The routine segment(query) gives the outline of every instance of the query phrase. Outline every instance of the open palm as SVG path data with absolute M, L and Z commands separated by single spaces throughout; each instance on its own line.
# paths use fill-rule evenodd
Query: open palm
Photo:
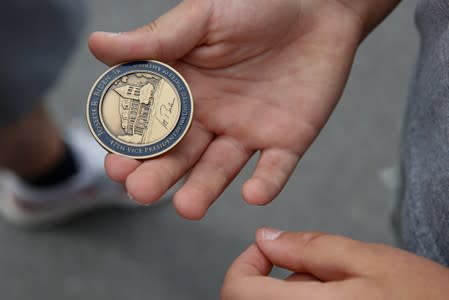
M 195 113 L 192 127 L 185 139 L 169 153 L 156 159 L 137 161 L 110 154 L 106 160 L 106 169 L 111 179 L 126 183 L 127 190 L 133 198 L 142 203 L 154 203 L 185 174 L 189 175 L 183 186 L 174 197 L 174 204 L 181 215 L 190 219 L 200 219 L 252 156 L 260 150 L 260 157 L 252 177 L 245 183 L 242 193 L 248 203 L 261 205 L 269 203 L 281 191 L 301 157 L 319 133 L 341 95 L 360 37 L 356 16 L 338 1 L 320 0 L 301 1 L 297 0 L 186 0 L 154 22 L 132 32 L 120 34 L 94 33 L 90 39 L 90 47 L 95 56 L 109 65 L 136 59 L 155 59 L 170 63 L 185 77 L 191 87 L 195 103 Z

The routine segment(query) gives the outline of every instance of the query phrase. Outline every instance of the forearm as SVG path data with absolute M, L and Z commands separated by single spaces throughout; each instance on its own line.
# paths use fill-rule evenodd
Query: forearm
M 401 0 L 339 0 L 344 4 L 352 9 L 360 19 L 361 23 L 363 27 L 363 37 L 365 37 L 391 13 Z

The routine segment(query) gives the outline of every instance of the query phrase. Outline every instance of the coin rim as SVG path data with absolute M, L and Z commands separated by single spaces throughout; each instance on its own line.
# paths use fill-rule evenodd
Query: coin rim
M 192 93 L 188 84 L 184 77 L 179 72 L 169 65 L 159 61 L 153 60 L 138 60 L 134 61 L 131 61 L 120 63 L 109 68 L 99 76 L 92 86 L 88 95 L 86 105 L 86 114 L 85 116 L 91 133 L 99 145 L 107 151 L 107 152 L 116 154 L 133 159 L 139 160 L 143 160 L 160 156 L 171 150 L 181 142 L 189 131 L 192 125 L 194 112 L 194 102 Z M 107 146 L 99 139 L 94 130 L 91 123 L 89 109 L 92 95 L 96 87 L 106 74 L 115 69 L 127 64 L 133 63 L 137 63 L 140 62 L 147 62 L 161 65 L 167 68 L 177 75 L 183 82 L 189 95 L 191 106 L 191 111 L 189 119 L 184 131 L 179 137 L 171 146 L 166 148 L 159 152 L 145 156 L 135 156 L 122 153 L 112 149 Z M 110 86 L 105 89 L 100 99 L 99 108 L 100 110 L 103 98 Z M 109 136 L 114 140 L 123 144 L 124 144 L 112 135 L 106 130 Z M 167 137 L 177 128 L 175 126 L 166 137 Z M 106 127 L 102 120 L 100 120 L 103 127 L 106 129 Z M 154 73 L 166 79 L 165 77 L 155 72 Z M 181 100 L 179 92 L 175 87 L 176 91 Z M 145 70 L 140 70 L 143 72 L 152 72 Z M 153 144 L 149 144 L 144 146 L 147 147 Z M 134 147 L 140 147 L 136 145 L 131 145 Z M 121 78 L 118 75 L 117 78 Z

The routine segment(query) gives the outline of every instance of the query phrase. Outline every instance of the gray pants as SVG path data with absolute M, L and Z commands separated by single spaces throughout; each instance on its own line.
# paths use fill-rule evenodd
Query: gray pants
M 63 66 L 72 50 L 76 45 L 80 30 L 84 22 L 84 13 L 83 6 L 80 0 L 3 0 L 0 12 L 0 40 L 2 44 L 0 48 L 0 88 L 2 92 L 0 102 L 0 126 L 5 126 L 19 119 L 34 108 L 42 99 L 45 93 L 57 79 Z
M 411 88 L 403 133 L 402 154 L 403 186 L 402 193 L 401 232 L 404 248 L 434 260 L 449 267 L 449 29 L 448 25 L 449 15 L 449 0 L 420 0 L 417 8 L 416 21 L 421 38 L 420 54 Z

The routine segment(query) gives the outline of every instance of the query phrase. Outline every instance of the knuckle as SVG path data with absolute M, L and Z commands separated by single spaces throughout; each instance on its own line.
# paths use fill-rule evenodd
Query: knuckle
M 153 43 L 154 50 L 153 56 L 159 57 L 157 58 L 163 57 L 164 53 L 163 44 L 159 35 L 158 36 L 159 29 L 159 25 L 158 20 L 155 20 L 141 27 L 137 28 L 136 32 L 141 32 L 150 34 L 154 36 Z
M 297 237 L 297 238 L 301 244 L 305 247 L 313 247 L 322 242 L 324 238 L 328 236 L 327 234 L 320 232 L 306 232 L 302 233 L 299 233 Z
M 342 253 L 342 254 L 350 252 L 356 248 L 359 242 L 352 240 L 352 239 L 337 235 L 333 235 L 321 232 L 303 232 L 305 233 L 300 233 L 295 237 L 298 241 L 303 247 L 312 248 L 317 248 L 326 247 L 330 245 L 334 246 L 335 253 Z
M 155 20 L 139 28 L 138 27 L 138 31 L 151 32 L 156 32 L 158 25 L 157 26 L 157 21 Z
M 192 183 L 192 187 L 197 191 L 199 195 L 206 195 L 208 196 L 217 194 L 216 193 L 214 187 L 207 183 L 202 181 L 197 180 L 193 182 Z

